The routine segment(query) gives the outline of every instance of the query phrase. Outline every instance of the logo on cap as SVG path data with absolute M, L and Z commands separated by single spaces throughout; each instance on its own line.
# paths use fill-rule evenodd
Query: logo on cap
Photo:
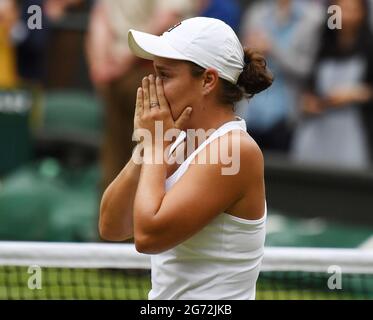
M 181 23 L 180 21 L 179 23 L 175 25 L 166 31 L 169 32 L 170 32 L 182 24 Z

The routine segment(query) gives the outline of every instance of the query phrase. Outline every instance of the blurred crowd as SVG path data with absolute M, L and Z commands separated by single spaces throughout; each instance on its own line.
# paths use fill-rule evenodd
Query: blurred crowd
M 160 34 L 181 20 L 193 16 L 206 16 L 222 19 L 236 31 L 244 46 L 254 47 L 267 58 L 268 65 L 276 79 L 271 89 L 237 105 L 237 113 L 247 120 L 249 132 L 265 152 L 279 152 L 287 154 L 292 160 L 304 164 L 318 165 L 356 169 L 370 168 L 373 158 L 373 0 L 245 0 L 98 0 L 91 3 L 90 17 L 87 29 L 85 49 L 90 78 L 96 91 L 104 103 L 105 132 L 102 150 L 103 189 L 111 182 L 131 156 L 133 147 L 131 141 L 136 90 L 143 76 L 153 72 L 151 62 L 138 59 L 131 54 L 127 44 L 127 32 L 131 28 L 155 34 Z M 84 2 L 84 0 L 0 0 L 0 87 L 14 87 L 25 81 L 42 83 L 45 70 L 45 49 L 49 39 L 49 25 L 62 18 L 69 9 Z M 43 29 L 30 31 L 27 27 L 27 8 L 32 4 L 39 4 L 43 9 Z M 326 10 L 332 5 L 338 5 L 343 15 L 333 15 Z M 342 29 L 334 29 L 331 23 L 341 18 Z
M 0 0 L 0 87 L 5 88 L 11 88 L 25 82 L 38 83 L 43 83 L 45 79 L 46 55 L 46 49 L 50 38 L 51 24 L 61 19 L 69 8 L 79 4 L 85 0 Z M 29 21 L 36 25 L 40 12 L 41 29 L 30 29 L 28 25 Z M 31 6 L 37 6 L 42 10 L 36 10 Z
M 268 59 L 268 63 L 276 78 L 273 88 L 269 91 L 252 99 L 248 108 L 245 106 L 245 115 L 248 121 L 249 131 L 263 149 L 284 151 L 290 155 L 293 160 L 314 165 L 324 165 L 346 168 L 368 168 L 371 162 L 372 148 L 372 134 L 373 64 L 373 40 L 371 32 L 372 11 L 368 0 L 306 1 L 277 0 L 256 2 L 248 11 L 243 20 L 242 37 L 244 45 L 257 47 Z M 342 29 L 333 29 L 327 10 L 332 5 L 338 5 L 342 13 L 341 18 Z

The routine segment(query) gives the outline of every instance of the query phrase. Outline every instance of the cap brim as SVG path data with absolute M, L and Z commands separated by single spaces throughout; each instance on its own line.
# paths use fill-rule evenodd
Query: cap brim
M 141 58 L 150 60 L 154 60 L 154 57 L 160 57 L 179 60 L 185 60 L 185 56 L 180 53 L 171 46 L 169 44 L 164 38 L 143 32 L 137 31 L 130 29 L 128 35 L 128 41 L 129 47 L 133 53 L 137 56 Z

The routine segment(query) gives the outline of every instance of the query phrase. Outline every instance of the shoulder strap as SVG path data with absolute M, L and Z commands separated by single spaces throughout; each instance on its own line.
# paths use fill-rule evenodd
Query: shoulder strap
M 185 131 L 181 131 L 181 132 L 174 143 L 172 145 L 170 149 L 169 156 L 171 156 L 171 155 L 180 144 L 185 140 L 186 136 L 186 135 Z
M 204 149 L 205 147 L 216 139 L 222 136 L 231 131 L 236 130 L 241 130 L 246 131 L 246 125 L 245 121 L 241 119 L 240 121 L 232 121 L 225 124 L 219 128 L 208 137 L 191 155 L 186 159 L 184 163 L 187 162 L 188 164 L 186 165 L 189 165 L 200 151 Z

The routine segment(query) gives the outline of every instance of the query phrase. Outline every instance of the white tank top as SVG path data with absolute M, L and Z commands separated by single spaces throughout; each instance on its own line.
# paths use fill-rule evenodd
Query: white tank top
M 226 213 L 222 213 L 195 235 L 179 245 L 163 253 L 151 256 L 152 289 L 149 293 L 149 300 L 174 300 L 178 299 L 189 300 L 224 300 L 228 299 L 245 300 L 254 300 L 256 284 L 264 251 L 265 233 L 265 224 L 267 212 L 266 206 L 264 216 L 258 220 L 248 220 L 236 217 Z M 186 171 L 189 165 L 196 155 L 199 152 L 215 139 L 233 130 L 246 130 L 246 122 L 238 117 L 238 121 L 227 122 L 208 137 L 179 167 L 175 173 L 166 180 L 166 192 L 170 189 Z M 180 135 L 171 148 L 171 153 L 185 137 L 185 131 L 184 135 Z

